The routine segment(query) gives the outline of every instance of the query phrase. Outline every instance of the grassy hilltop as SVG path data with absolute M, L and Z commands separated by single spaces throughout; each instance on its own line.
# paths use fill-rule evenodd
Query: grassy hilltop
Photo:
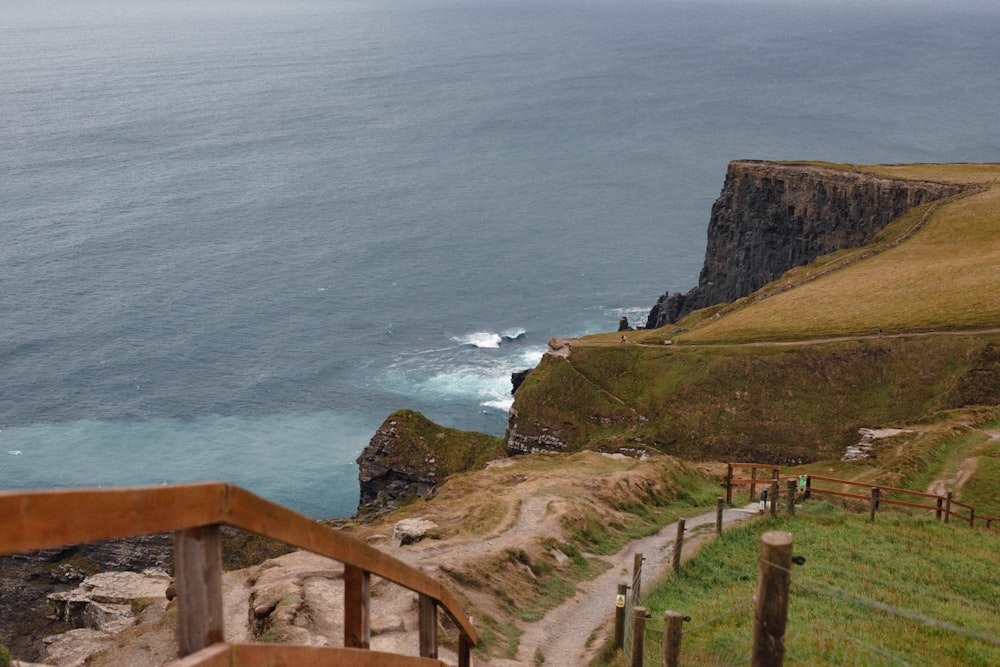
M 968 194 L 915 209 L 890 224 L 869 246 L 823 256 L 736 302 L 699 311 L 666 328 L 631 332 L 625 344 L 617 332 L 557 343 L 568 356 L 547 355 L 518 391 L 514 408 L 521 433 L 556 433 L 569 450 L 638 447 L 699 459 L 738 459 L 792 463 L 839 458 L 862 427 L 920 426 L 946 434 L 993 417 L 1000 399 L 1000 262 L 1000 165 L 951 165 L 866 166 L 822 165 L 899 178 L 975 185 Z

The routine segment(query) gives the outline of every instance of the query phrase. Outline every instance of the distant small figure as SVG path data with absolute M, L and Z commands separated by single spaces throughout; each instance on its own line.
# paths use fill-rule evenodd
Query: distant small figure
M 878 332 L 878 337 L 881 338 L 883 337 L 883 330 L 880 328 Z
M 625 335 L 622 335 L 621 339 L 622 343 L 626 343 L 627 341 L 627 339 Z

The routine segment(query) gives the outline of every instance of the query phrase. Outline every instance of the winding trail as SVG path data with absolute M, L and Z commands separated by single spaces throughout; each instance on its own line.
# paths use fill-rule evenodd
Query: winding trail
M 526 625 L 520 642 L 516 664 L 532 665 L 537 651 L 545 657 L 545 664 L 566 667 L 587 664 L 600 647 L 601 640 L 608 630 L 613 615 L 614 599 L 619 581 L 630 581 L 634 555 L 641 552 L 644 559 L 642 579 L 647 585 L 661 578 L 670 568 L 678 524 L 674 523 L 663 528 L 656 534 L 631 542 L 616 554 L 604 558 L 613 566 L 596 578 L 578 585 L 576 595 L 550 611 L 540 621 Z M 686 519 L 683 555 L 690 556 L 708 539 L 714 534 L 716 511 Z M 723 524 L 727 525 L 758 515 L 757 503 L 741 508 L 728 508 L 723 511 Z M 588 640 L 596 630 L 599 637 L 587 647 Z

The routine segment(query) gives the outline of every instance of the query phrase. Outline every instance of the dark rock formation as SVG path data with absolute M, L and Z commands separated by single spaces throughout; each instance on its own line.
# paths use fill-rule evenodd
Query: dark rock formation
M 430 491 L 438 481 L 437 461 L 432 457 L 415 457 L 405 455 L 414 448 L 398 430 L 399 422 L 389 418 L 377 431 L 358 458 L 360 488 L 359 511 L 364 508 L 376 508 L 388 510 L 396 507 L 397 501 L 423 495 Z
M 519 427 L 517 411 L 512 407 L 508 414 L 508 423 L 505 437 L 507 454 L 514 456 L 541 452 L 564 451 L 568 450 L 564 435 L 561 430 L 535 423 L 526 428 Z
M 781 276 L 788 269 L 806 264 L 824 254 L 867 244 L 890 222 L 914 207 L 962 192 L 963 186 L 919 181 L 887 179 L 871 174 L 817 166 L 751 161 L 730 162 L 722 192 L 712 207 L 705 260 L 697 286 L 685 294 L 664 294 L 650 312 L 645 328 L 662 327 L 693 311 L 746 296 Z
M 400 501 L 428 494 L 437 484 L 451 474 L 482 467 L 487 461 L 502 457 L 504 453 L 501 439 L 490 435 L 447 428 L 435 424 L 419 413 L 411 410 L 400 410 L 389 416 L 378 430 L 358 458 L 360 487 L 359 516 L 394 509 Z
M 159 568 L 169 571 L 172 567 L 172 538 L 169 532 L 124 539 L 30 552 L 0 557 L 0 635 L 14 654 L 23 660 L 37 660 L 42 656 L 42 637 L 69 629 L 64 623 L 47 618 L 47 596 L 62 591 L 68 591 L 87 576 L 101 571 L 120 570 L 139 572 L 148 568 Z
M 511 376 L 512 389 L 511 394 L 515 393 L 533 369 L 529 368 L 524 370 L 513 372 Z
M 619 325 L 618 330 L 620 332 L 629 331 L 633 330 L 629 323 L 627 316 L 622 316 L 619 321 Z

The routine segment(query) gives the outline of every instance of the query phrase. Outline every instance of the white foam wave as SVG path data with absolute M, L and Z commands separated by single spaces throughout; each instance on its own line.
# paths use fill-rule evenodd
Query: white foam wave
M 495 349 L 500 347 L 502 340 L 501 335 L 493 332 L 474 332 L 476 333 L 453 337 L 452 340 L 459 343 L 485 349 Z
M 8 451 L 8 454 L 13 455 L 21 455 L 23 451 L 19 450 L 10 450 L 12 451 Z
M 527 332 L 524 328 L 514 327 L 499 332 L 481 331 L 459 336 L 452 337 L 452 340 L 464 345 L 468 345 L 484 349 L 495 349 L 500 347 L 503 342 L 508 341 L 516 341 L 524 338 Z
M 503 331 L 501 334 L 502 338 L 508 340 L 513 341 L 518 340 L 522 338 L 526 335 L 527 331 L 522 328 L 514 328 Z
M 508 413 L 513 404 L 513 397 L 507 399 L 501 399 L 483 402 L 482 405 L 485 407 L 497 409 Z

